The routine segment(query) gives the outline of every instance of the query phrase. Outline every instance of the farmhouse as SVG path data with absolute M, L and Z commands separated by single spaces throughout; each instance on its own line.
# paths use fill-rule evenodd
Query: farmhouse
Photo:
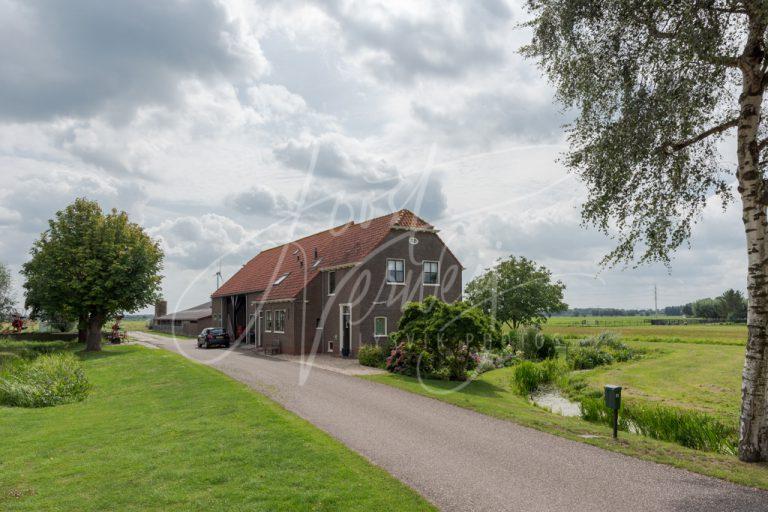
M 408 210 L 399 211 L 359 223 L 351 222 L 260 252 L 212 294 L 213 323 L 234 333 L 241 342 L 290 354 L 325 353 L 354 356 L 362 344 L 385 344 L 389 332 L 395 329 L 405 304 L 432 294 L 447 302 L 459 300 L 462 287 L 462 266 L 438 235 L 434 227 Z
M 160 301 L 155 307 L 155 315 L 151 322 L 150 327 L 153 330 L 178 334 L 185 336 L 196 336 L 204 329 L 212 326 L 212 307 L 210 301 L 188 309 L 169 314 L 167 314 L 167 301 Z

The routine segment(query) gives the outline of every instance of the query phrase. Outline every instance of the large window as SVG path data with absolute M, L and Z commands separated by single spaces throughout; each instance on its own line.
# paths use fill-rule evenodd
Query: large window
M 374 317 L 374 336 L 376 337 L 387 336 L 387 317 Z
M 276 310 L 275 313 L 275 328 L 274 332 L 283 333 L 285 332 L 285 324 L 286 310 Z
M 387 259 L 387 283 L 404 283 L 405 279 L 405 273 L 404 268 L 405 260 L 399 259 Z
M 266 319 L 265 332 L 272 332 L 273 330 L 273 312 L 271 311 L 266 311 Z
M 336 286 L 336 275 L 335 277 L 336 272 L 335 271 L 331 271 L 329 272 L 328 273 L 328 294 L 332 296 L 335 292 Z
M 438 285 L 439 276 L 439 266 L 437 261 L 423 261 L 423 284 L 432 285 Z

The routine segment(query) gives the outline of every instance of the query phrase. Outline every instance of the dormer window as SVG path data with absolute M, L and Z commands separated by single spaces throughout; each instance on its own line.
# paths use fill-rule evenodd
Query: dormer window
M 286 273 L 278 277 L 274 283 L 275 287 L 276 286 L 280 284 L 287 278 L 290 273 Z

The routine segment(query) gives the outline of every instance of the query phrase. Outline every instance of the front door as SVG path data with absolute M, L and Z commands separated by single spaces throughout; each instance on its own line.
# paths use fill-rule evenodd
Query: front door
M 348 357 L 351 350 L 351 306 L 347 304 L 340 305 L 341 313 L 340 346 L 342 357 Z
M 262 347 L 262 329 L 264 313 L 263 311 L 258 311 L 258 317 L 256 331 L 256 344 L 258 347 Z

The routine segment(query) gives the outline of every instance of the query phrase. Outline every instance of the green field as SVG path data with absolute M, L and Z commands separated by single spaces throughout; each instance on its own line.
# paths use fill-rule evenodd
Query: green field
M 744 346 L 651 342 L 629 342 L 630 346 L 641 348 L 649 351 L 649 356 L 637 361 L 584 371 L 580 374 L 591 387 L 601 389 L 607 383 L 622 385 L 624 396 L 629 399 L 639 399 L 699 410 L 714 415 L 726 423 L 738 424 L 740 401 L 741 371 L 744 360 Z
M 85 356 L 86 372 L 94 387 L 85 402 L 42 409 L 0 408 L 0 511 L 126 511 L 365 510 L 432 510 L 431 506 L 410 489 L 324 433 L 241 384 L 208 367 L 164 351 L 134 346 L 106 347 L 102 354 Z
M 746 344 L 747 330 L 745 324 L 699 324 L 663 326 L 632 324 L 631 317 L 623 318 L 626 325 L 612 326 L 601 325 L 597 326 L 591 325 L 587 326 L 573 325 L 573 317 L 556 317 L 549 320 L 543 327 L 544 332 L 552 334 L 559 334 L 567 338 L 573 338 L 586 337 L 606 331 L 619 333 L 626 340 L 653 341 L 694 343 L 714 343 L 744 346 Z

